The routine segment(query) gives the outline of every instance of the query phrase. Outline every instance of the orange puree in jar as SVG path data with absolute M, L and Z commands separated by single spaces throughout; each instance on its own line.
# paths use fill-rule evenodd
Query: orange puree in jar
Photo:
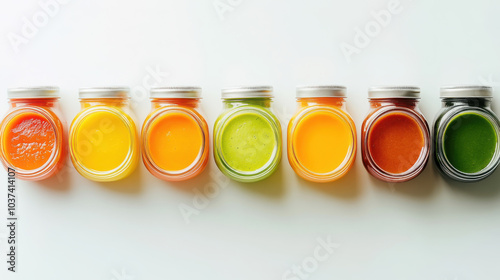
M 373 125 L 369 134 L 368 141 L 368 147 L 370 154 L 377 166 L 387 172 L 396 174 L 405 172 L 412 168 L 419 158 L 425 146 L 424 134 L 416 120 L 407 114 L 401 113 L 389 113 L 377 119 Z
M 9 162 L 16 168 L 27 170 L 34 170 L 43 166 L 50 158 L 54 151 L 54 147 L 56 144 L 56 138 L 54 129 L 47 119 L 42 115 L 35 113 L 28 112 L 17 115 L 7 124 L 4 138 L 6 157 Z
M 303 86 L 297 87 L 297 99 L 298 109 L 288 126 L 288 160 L 295 173 L 304 179 L 309 181 L 322 183 L 334 181 L 344 176 L 352 168 L 356 155 L 356 130 L 355 125 L 346 109 L 346 88 L 342 86 L 330 85 L 320 85 L 318 86 Z
M 319 111 L 309 113 L 298 122 L 293 135 L 293 142 L 296 156 L 299 162 L 307 169 L 312 172 L 321 174 L 330 172 L 338 168 L 344 161 L 353 147 L 354 143 L 353 134 L 348 123 L 334 113 L 317 110 Z
M 199 107 L 201 96 L 201 88 L 189 86 L 169 86 L 165 87 L 153 87 L 150 92 L 152 110 L 144 122 L 142 130 L 142 152 L 143 163 L 150 173 L 160 179 L 167 181 L 182 181 L 190 179 L 201 173 L 207 165 L 209 152 L 209 139 L 208 126 Z
M 199 124 L 193 117 L 185 113 L 177 112 L 172 112 L 160 115 L 154 120 L 149 129 L 149 141 L 148 145 L 152 159 L 161 169 L 171 171 L 180 171 L 185 169 L 197 162 L 197 159 L 203 151 L 203 147 L 204 137 Z

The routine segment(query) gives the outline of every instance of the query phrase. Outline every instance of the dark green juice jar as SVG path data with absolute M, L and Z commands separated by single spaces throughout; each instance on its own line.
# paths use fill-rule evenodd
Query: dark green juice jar
M 449 86 L 441 88 L 442 107 L 436 119 L 434 126 L 434 157 L 438 168 L 445 175 L 455 180 L 465 182 L 474 182 L 482 180 L 492 174 L 500 163 L 500 123 L 497 117 L 491 109 L 492 88 L 485 86 Z

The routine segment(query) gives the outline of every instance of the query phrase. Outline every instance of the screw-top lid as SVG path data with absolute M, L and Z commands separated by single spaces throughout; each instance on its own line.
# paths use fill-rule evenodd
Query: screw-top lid
M 457 86 L 445 86 L 441 87 L 440 97 L 443 98 L 487 98 L 492 97 L 492 88 L 488 86 L 472 85 L 461 85 Z
M 120 87 L 94 87 L 80 88 L 79 91 L 79 98 L 82 99 L 105 98 L 117 98 L 128 99 L 129 97 L 129 89 L 128 87 L 124 87 L 118 86 Z
M 170 87 L 152 87 L 150 91 L 150 98 L 176 98 L 197 99 L 201 98 L 201 87 L 183 86 L 172 86 Z
M 243 87 L 230 87 L 222 89 L 222 99 L 229 99 L 250 98 L 273 98 L 272 90 L 274 89 L 270 86 L 245 86 Z
M 318 86 L 297 86 L 296 93 L 297 98 L 320 97 L 346 97 L 346 87 L 342 86 L 334 85 L 320 85 Z
M 393 98 L 414 98 L 412 99 L 420 98 L 420 88 L 415 86 L 374 86 L 369 88 L 369 92 L 368 95 L 370 99 Z
M 48 98 L 59 98 L 59 87 L 53 86 L 38 86 L 36 87 L 27 87 L 9 88 L 7 92 L 9 100 L 10 99 L 23 98 L 27 99 Z

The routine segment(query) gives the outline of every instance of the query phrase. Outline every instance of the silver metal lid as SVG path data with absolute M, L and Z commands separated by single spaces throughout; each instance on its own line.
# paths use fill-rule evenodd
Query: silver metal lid
M 129 88 L 127 87 L 123 87 L 119 86 L 117 87 L 94 87 L 80 88 L 79 91 L 79 98 L 82 99 L 107 98 L 115 98 L 128 99 L 129 97 Z
M 222 89 L 222 99 L 229 99 L 250 98 L 272 98 L 273 96 L 272 92 L 274 87 L 268 86 L 243 86 L 241 87 L 230 87 Z
M 319 97 L 346 97 L 346 87 L 342 86 L 334 85 L 320 85 L 318 86 L 297 86 L 296 93 L 296 98 Z
M 472 85 L 460 85 L 458 86 L 445 86 L 441 87 L 440 96 L 442 98 L 461 98 L 459 97 L 466 98 L 488 98 L 492 97 L 492 87 L 488 86 Z
M 9 100 L 10 99 L 22 98 L 26 99 L 49 98 L 59 98 L 59 87 L 53 86 L 38 86 L 36 87 L 27 87 L 9 88 L 7 92 Z
M 368 95 L 369 99 L 393 98 L 411 98 L 415 99 L 420 98 L 420 88 L 415 86 L 374 86 L 369 88 Z
M 170 87 L 152 87 L 150 90 L 150 98 L 176 98 L 197 99 L 201 98 L 201 87 L 183 86 L 172 86 Z

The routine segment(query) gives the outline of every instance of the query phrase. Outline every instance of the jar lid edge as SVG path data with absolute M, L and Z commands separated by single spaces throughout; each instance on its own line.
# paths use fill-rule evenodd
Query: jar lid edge
M 369 99 L 395 98 L 399 98 L 420 99 L 420 87 L 416 86 L 371 86 L 368 90 L 368 95 Z
M 440 97 L 443 98 L 488 98 L 492 97 L 492 87 L 483 85 L 449 85 L 447 86 L 442 86 L 440 90 Z
M 109 98 L 113 98 L 126 99 L 130 98 L 129 95 L 130 88 L 126 86 L 106 86 L 102 87 L 85 87 L 79 88 L 79 99 Z
M 7 95 L 9 99 L 33 99 L 54 98 L 60 98 L 59 92 L 60 90 L 58 86 L 30 86 L 28 87 L 13 87 L 7 89 Z
M 321 97 L 337 97 L 346 98 L 346 87 L 341 85 L 301 85 L 296 87 L 296 98 Z
M 221 90 L 221 95 L 222 99 L 233 99 L 262 98 L 272 98 L 274 97 L 272 93 L 273 91 L 273 86 L 233 86 L 231 87 L 226 87 Z

